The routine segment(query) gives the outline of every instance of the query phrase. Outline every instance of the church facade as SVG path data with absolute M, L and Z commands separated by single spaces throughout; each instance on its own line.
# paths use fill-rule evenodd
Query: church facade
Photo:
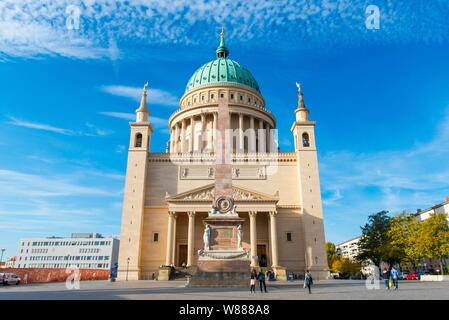
M 126 176 L 120 241 L 118 278 L 132 280 L 147 279 L 161 267 L 169 265 L 195 267 L 198 260 L 198 253 L 204 246 L 203 239 L 204 221 L 211 209 L 215 194 L 216 180 L 220 178 L 215 166 L 218 160 L 215 151 L 220 131 L 217 115 L 219 104 L 229 112 L 230 122 L 227 156 L 232 168 L 232 196 L 238 216 L 243 219 L 241 245 L 251 258 L 251 267 L 282 268 L 287 271 L 302 274 L 308 268 L 318 280 L 328 277 L 316 143 L 314 129 L 316 123 L 309 119 L 309 112 L 304 103 L 301 88 L 298 83 L 298 105 L 292 109 L 292 125 L 291 130 L 294 140 L 294 152 L 279 152 L 277 147 L 276 118 L 268 110 L 256 80 L 248 70 L 230 58 L 222 33 L 220 44 L 216 52 L 216 59 L 205 64 L 196 71 L 188 81 L 185 92 L 180 101 L 180 109 L 173 113 L 169 120 L 170 140 L 165 153 L 151 153 L 151 142 L 153 131 L 149 116 L 145 85 L 140 105 L 136 112 L 136 121 L 129 124 L 131 129 Z

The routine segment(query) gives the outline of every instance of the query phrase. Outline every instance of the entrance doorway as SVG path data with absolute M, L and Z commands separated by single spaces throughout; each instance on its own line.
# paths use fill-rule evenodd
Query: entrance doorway
M 267 260 L 267 256 L 266 245 L 264 244 L 262 245 L 257 245 L 257 249 L 259 265 L 261 267 L 267 267 L 268 262 Z
M 182 265 L 184 261 L 187 265 L 187 250 L 188 246 L 186 245 L 179 245 L 179 253 L 177 266 L 182 266 Z

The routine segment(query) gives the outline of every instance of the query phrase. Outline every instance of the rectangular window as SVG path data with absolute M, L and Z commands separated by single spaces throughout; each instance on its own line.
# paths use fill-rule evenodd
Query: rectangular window
M 153 233 L 153 240 L 154 242 L 158 242 L 159 238 L 159 234 L 157 233 Z
M 291 232 L 287 232 L 286 237 L 287 235 L 287 241 L 291 242 L 292 240 L 292 233 Z

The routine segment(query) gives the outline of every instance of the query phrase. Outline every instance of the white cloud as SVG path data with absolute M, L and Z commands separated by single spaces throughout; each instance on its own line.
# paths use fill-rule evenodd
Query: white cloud
M 39 123 L 26 121 L 22 120 L 12 117 L 10 117 L 10 121 L 9 123 L 16 126 L 24 127 L 34 129 L 51 132 L 57 133 L 65 135 L 75 135 L 75 132 L 69 129 L 55 127 L 50 125 Z
M 111 135 L 112 131 L 101 129 L 90 123 L 85 124 L 87 129 L 84 131 L 76 131 L 69 129 L 57 127 L 51 125 L 23 120 L 13 117 L 9 117 L 9 124 L 16 126 L 28 128 L 38 130 L 56 133 L 69 136 L 104 136 Z
M 123 186 L 124 176 L 120 174 L 87 168 L 79 168 L 68 173 L 61 173 L 39 174 L 6 169 L 0 169 L 0 226 L 0 241 L 6 241 L 7 233 L 16 237 L 24 237 L 24 234 L 37 233 L 47 236 L 66 230 L 70 233 L 79 230 L 90 230 L 94 227 L 96 232 L 104 228 L 105 223 L 111 224 L 120 218 L 115 204 L 123 195 Z M 57 161 L 54 160 L 49 164 L 50 168 Z M 111 217 L 111 212 L 116 212 L 116 215 Z
M 448 145 L 449 137 L 449 107 L 446 114 L 436 129 L 436 135 L 431 140 L 405 150 L 390 150 L 371 153 L 337 152 L 325 154 L 320 158 L 320 164 L 321 184 L 323 192 L 323 203 L 325 207 L 325 221 L 332 225 L 335 221 L 339 221 L 360 233 L 359 226 L 366 222 L 367 215 L 384 209 L 396 214 L 404 210 L 413 211 L 419 208 L 426 208 L 443 201 L 444 197 L 449 195 L 449 149 Z
M 99 112 L 99 114 L 107 116 L 130 121 L 135 121 L 136 119 L 136 115 L 132 113 L 116 112 L 111 112 L 107 111 L 105 112 Z M 150 121 L 154 127 L 161 127 L 168 126 L 168 119 L 166 119 L 158 117 L 150 116 Z
M 303 46 L 337 41 L 350 43 L 362 39 L 373 41 L 373 32 L 365 29 L 365 15 L 366 1 L 358 0 L 284 0 L 270 1 L 178 0 L 171 1 L 149 0 L 136 0 L 125 3 L 121 0 L 52 0 L 44 1 L 22 0 L 3 0 L 0 4 L 0 57 L 33 57 L 47 55 L 56 55 L 74 58 L 89 59 L 108 58 L 114 61 L 123 56 L 118 48 L 118 43 L 134 41 L 146 44 L 172 43 L 193 44 L 202 44 L 206 41 L 216 41 L 221 24 L 226 25 L 228 38 L 234 41 L 246 42 L 250 40 L 263 39 L 268 44 L 275 41 L 277 45 L 290 46 L 299 43 Z M 383 37 L 376 37 L 376 41 L 418 40 L 428 42 L 443 41 L 448 39 L 444 10 L 448 2 L 440 1 L 437 7 L 416 1 L 413 5 L 390 1 L 383 1 L 381 8 L 381 29 L 377 33 Z M 70 30 L 66 27 L 73 25 L 79 28 Z M 430 15 L 433 19 L 421 19 Z M 67 10 L 74 7 L 78 10 Z M 79 10 L 79 20 L 76 14 Z
M 109 190 L 76 183 L 70 180 L 70 177 L 50 176 L 46 176 L 26 173 L 10 170 L 0 169 L 0 193 L 2 198 L 22 196 L 28 199 L 31 197 L 51 197 L 74 196 L 115 196 Z
M 147 97 L 147 103 L 150 105 L 155 105 L 178 106 L 179 104 L 179 99 L 172 94 L 166 91 L 149 87 Z M 100 87 L 102 91 L 112 95 L 124 97 L 129 98 L 135 101 L 140 102 L 142 94 L 142 88 L 134 87 L 119 85 L 108 85 Z

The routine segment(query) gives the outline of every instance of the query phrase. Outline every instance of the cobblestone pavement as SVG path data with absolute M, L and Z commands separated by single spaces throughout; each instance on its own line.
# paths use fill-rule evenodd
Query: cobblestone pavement
M 249 293 L 249 288 L 187 288 L 183 281 L 140 281 L 118 282 L 113 283 L 106 281 L 86 281 L 80 283 L 80 289 L 68 290 L 65 283 L 36 284 L 13 286 L 0 286 L 0 300 L 27 299 L 102 299 L 106 300 L 119 299 L 172 300 L 182 299 L 189 300 L 232 300 L 239 299 L 308 300 L 332 300 L 339 299 L 343 300 L 356 299 L 362 300 L 379 299 L 409 300 L 420 299 L 449 299 L 449 282 L 432 282 L 404 281 L 400 282 L 398 291 L 386 290 L 382 283 L 378 283 L 378 289 L 367 289 L 365 281 L 335 280 L 317 282 L 310 295 L 302 286 L 302 282 L 297 281 L 285 283 L 269 282 L 267 285 L 268 293 L 262 293 L 258 291 L 254 294 Z

